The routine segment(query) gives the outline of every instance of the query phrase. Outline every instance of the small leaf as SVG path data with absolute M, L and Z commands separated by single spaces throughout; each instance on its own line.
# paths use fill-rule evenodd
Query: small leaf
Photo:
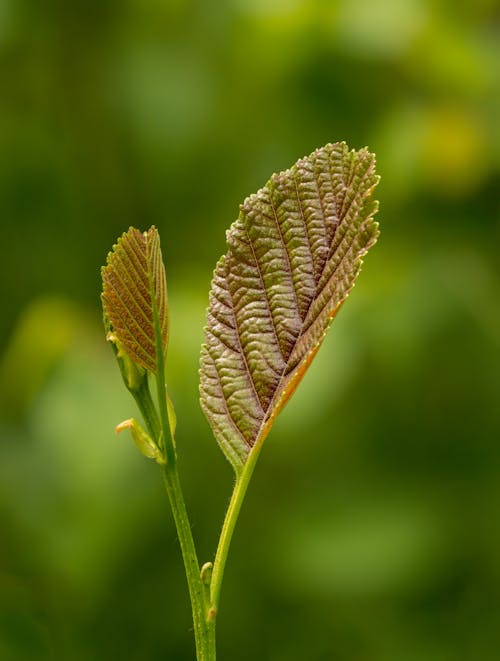
M 151 438 L 134 418 L 130 418 L 117 425 L 114 432 L 119 433 L 125 429 L 129 429 L 136 446 L 142 454 L 148 458 L 154 459 L 160 464 L 164 463 L 163 455 L 158 447 Z
M 155 324 L 158 319 L 162 341 L 163 351 L 166 351 L 168 335 L 168 315 L 166 281 L 161 252 L 159 234 L 154 226 L 144 233 L 132 227 L 122 235 L 108 256 L 106 265 L 102 270 L 103 289 L 102 300 L 106 326 L 110 325 L 110 330 L 133 362 L 156 375 L 157 367 Z
M 175 409 L 172 400 L 167 393 L 167 411 L 169 426 L 171 437 L 173 440 L 175 437 L 177 423 L 177 419 Z
M 210 583 L 213 571 L 213 562 L 205 562 L 201 568 L 200 576 L 202 583 L 206 586 L 210 586 Z
M 106 339 L 111 345 L 121 372 L 123 380 L 128 390 L 134 393 L 140 390 L 147 381 L 147 373 L 145 369 L 133 361 L 126 352 L 113 331 L 109 330 L 106 335 Z
M 379 205 L 370 197 L 379 179 L 375 172 L 375 157 L 366 149 L 349 151 L 345 143 L 328 144 L 299 161 L 289 170 L 273 175 L 264 188 L 244 201 L 238 218 L 227 233 L 228 250 L 218 263 L 214 272 L 200 363 L 200 385 L 201 405 L 223 451 L 239 474 L 252 449 L 262 443 L 276 417 L 293 393 L 319 348 L 335 315 L 352 288 L 361 267 L 363 256 L 378 237 L 378 224 L 372 219 Z

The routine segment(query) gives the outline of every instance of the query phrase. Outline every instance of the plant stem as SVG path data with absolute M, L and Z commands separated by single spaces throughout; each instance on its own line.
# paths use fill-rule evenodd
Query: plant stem
M 215 661 L 215 640 L 210 646 L 209 626 L 207 620 L 207 606 L 203 587 L 200 577 L 200 570 L 185 504 L 182 494 L 177 468 L 168 464 L 163 467 L 164 482 L 172 510 L 183 557 L 191 603 L 197 656 L 198 661 Z
M 157 373 L 156 371 L 157 399 L 159 412 L 160 434 L 156 439 L 157 444 L 164 452 L 165 463 L 162 468 L 164 483 L 170 503 L 181 549 L 191 603 L 197 657 L 197 661 L 215 661 L 215 634 L 208 622 L 208 605 L 204 587 L 200 575 L 200 569 L 190 523 L 178 474 L 175 442 L 169 425 L 165 379 L 165 359 L 157 307 L 153 305 L 154 322 L 156 345 Z M 154 419 L 148 425 L 154 427 Z
M 200 569 L 194 542 L 177 469 L 177 459 L 173 440 L 169 434 L 168 416 L 166 406 L 166 390 L 163 378 L 157 377 L 158 400 L 160 413 L 160 426 L 166 460 L 165 464 L 162 468 L 163 478 L 172 511 L 183 558 L 191 603 L 197 656 L 198 661 L 215 661 L 215 632 L 207 622 L 208 605 L 200 575 Z M 149 420 L 148 412 L 143 410 L 148 428 L 155 428 L 154 420 Z M 161 445 L 159 435 L 156 439 L 157 444 Z
M 214 620 L 218 610 L 220 598 L 220 594 L 223 576 L 229 550 L 234 530 L 238 519 L 242 504 L 260 452 L 262 444 L 255 445 L 249 456 L 241 473 L 238 474 L 234 488 L 224 521 L 215 558 L 210 588 L 210 603 L 209 616 L 210 620 Z
M 130 392 L 132 394 L 140 410 L 149 433 L 154 439 L 158 439 L 160 437 L 161 431 L 160 421 L 149 389 L 149 385 L 147 379 L 145 379 L 139 388 Z

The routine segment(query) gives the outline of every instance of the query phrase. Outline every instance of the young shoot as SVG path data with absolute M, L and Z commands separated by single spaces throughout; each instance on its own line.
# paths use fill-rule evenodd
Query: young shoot
M 102 299 L 107 337 L 113 348 L 125 384 L 138 405 L 146 430 L 133 417 L 117 425 L 117 432 L 128 429 L 141 453 L 159 463 L 174 518 L 185 568 L 192 609 L 197 661 L 216 661 L 215 633 L 223 575 L 231 540 L 247 488 L 263 444 L 275 420 L 296 389 L 315 356 L 335 316 L 355 284 L 365 254 L 378 238 L 378 225 L 374 218 L 379 205 L 371 196 L 379 179 L 375 172 L 375 156 L 366 149 L 350 150 L 344 142 L 321 147 L 286 171 L 273 175 L 263 188 L 243 201 L 238 218 L 227 231 L 227 250 L 216 265 L 210 291 L 205 334 L 200 360 L 200 403 L 219 446 L 235 471 L 235 483 L 214 558 L 200 567 L 179 478 L 175 437 L 176 415 L 167 391 L 165 364 L 169 332 L 167 289 L 158 231 L 153 227 L 143 233 L 132 227 L 117 241 L 102 270 L 103 288 Z M 156 397 L 151 396 L 148 373 L 155 377 Z

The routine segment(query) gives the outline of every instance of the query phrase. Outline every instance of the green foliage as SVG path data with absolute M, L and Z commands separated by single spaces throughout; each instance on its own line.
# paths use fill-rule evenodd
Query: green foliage
M 272 176 L 266 186 L 242 204 L 240 216 L 227 233 L 228 252 L 217 264 L 212 285 L 205 344 L 202 348 L 200 376 L 201 405 L 227 458 L 233 463 L 237 477 L 222 529 L 214 563 L 208 562 L 200 568 L 177 469 L 177 457 L 174 437 L 177 421 L 173 405 L 167 393 L 164 356 L 168 326 L 165 273 L 155 227 L 142 234 L 133 227 L 119 239 L 102 270 L 104 323 L 125 383 L 135 399 L 151 434 L 147 434 L 133 417 L 116 426 L 117 433 L 128 428 L 139 451 L 161 465 L 181 547 L 191 601 L 197 661 L 216 661 L 215 625 L 224 570 L 233 533 L 261 446 L 277 415 L 290 398 L 318 350 L 337 311 L 350 292 L 361 267 L 363 256 L 378 237 L 378 225 L 373 219 L 379 204 L 370 197 L 378 181 L 374 157 L 367 149 L 350 152 L 344 142 L 321 147 L 284 172 Z M 151 399 L 145 369 L 156 376 L 157 404 Z
M 228 251 L 217 264 L 212 283 L 205 335 L 206 341 L 201 354 L 201 405 L 223 451 L 239 474 L 253 447 L 263 442 L 277 415 L 292 395 L 318 350 L 335 315 L 352 288 L 361 267 L 362 257 L 376 240 L 378 233 L 377 224 L 372 220 L 379 204 L 370 198 L 378 179 L 375 173 L 375 157 L 366 150 L 349 151 L 345 143 L 336 143 L 319 149 L 299 161 L 290 169 L 273 176 L 263 189 L 246 199 L 242 206 L 239 218 L 227 233 Z

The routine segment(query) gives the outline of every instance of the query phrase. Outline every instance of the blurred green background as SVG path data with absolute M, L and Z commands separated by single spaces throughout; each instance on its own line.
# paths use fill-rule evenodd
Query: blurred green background
M 0 197 L 1 221 L 0 410 L 0 659 L 7 661 L 193 660 L 189 607 L 177 541 L 157 467 L 140 456 L 129 439 L 114 437 L 113 425 L 135 413 L 101 329 L 99 269 L 116 238 L 131 224 L 144 229 L 155 223 L 161 232 L 171 300 L 169 386 L 177 408 L 180 467 L 201 561 L 211 560 L 233 477 L 198 407 L 197 364 L 212 267 L 225 249 L 224 232 L 237 215 L 238 204 L 276 172 L 326 142 L 343 139 L 356 149 L 368 144 L 378 155 L 381 238 L 309 374 L 267 441 L 237 529 L 225 579 L 218 632 L 220 661 L 497 661 L 500 657 L 500 265 L 500 6 L 493 0 L 222 0 L 218 2 L 151 0 L 0 0 Z

